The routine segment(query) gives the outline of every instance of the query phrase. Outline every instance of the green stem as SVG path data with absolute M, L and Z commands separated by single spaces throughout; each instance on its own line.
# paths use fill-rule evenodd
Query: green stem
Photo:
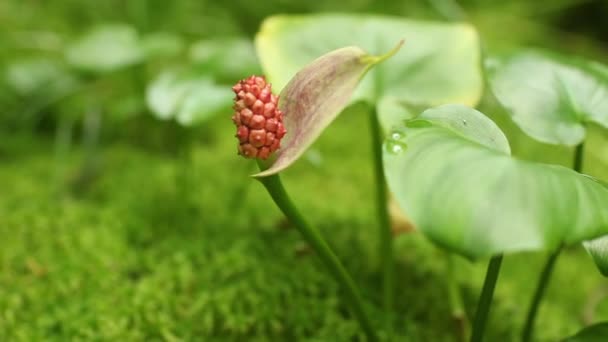
M 340 261 L 325 241 L 321 236 L 318 231 L 309 226 L 291 201 L 282 184 L 277 174 L 265 177 L 259 179 L 268 191 L 275 203 L 300 232 L 308 243 L 310 244 L 332 275 L 341 286 L 355 316 L 367 337 L 368 341 L 373 342 L 379 341 L 370 321 L 364 310 L 363 300 L 354 282 Z M 260 165 L 262 170 L 265 168 Z
M 556 261 L 561 251 L 561 247 L 550 255 L 541 274 L 538 284 L 528 311 L 526 322 L 522 334 L 522 341 L 525 342 L 531 341 L 533 334 L 534 323 L 539 306 L 549 281 Z
M 574 155 L 573 166 L 573 170 L 578 172 L 582 172 L 584 155 L 584 141 L 576 146 Z
M 482 291 L 477 308 L 474 320 L 472 335 L 470 341 L 473 342 L 478 342 L 482 341 L 486 323 L 496 283 L 498 277 L 503 256 L 502 254 L 491 258 L 489 263 Z
M 387 203 L 387 187 L 384 172 L 382 156 L 382 133 L 377 114 L 375 109 L 370 111 L 370 122 L 372 141 L 372 148 L 376 194 L 376 205 L 379 228 L 378 234 L 380 243 L 379 250 L 381 258 L 383 281 L 383 307 L 387 315 L 391 313 L 394 300 L 394 266 L 392 234 Z M 390 333 L 390 324 L 388 324 L 389 335 Z
M 543 269 L 537 285 L 537 287 L 528 310 L 527 318 L 522 333 L 522 342 L 530 342 L 533 336 L 534 326 L 537 313 L 545 291 L 547 287 L 556 262 L 558 257 L 562 249 L 561 247 L 550 255 Z M 576 146 L 573 161 L 573 170 L 580 172 L 582 171 L 584 150 L 584 142 L 583 142 Z

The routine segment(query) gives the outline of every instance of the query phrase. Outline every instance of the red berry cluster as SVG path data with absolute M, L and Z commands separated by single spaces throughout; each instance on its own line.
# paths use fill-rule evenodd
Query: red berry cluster
M 248 78 L 240 81 L 232 88 L 236 95 L 234 107 L 235 113 L 232 118 L 237 128 L 236 136 L 239 140 L 238 153 L 247 158 L 257 158 L 266 159 L 275 151 L 280 147 L 280 142 L 286 132 L 283 122 L 283 113 L 278 108 L 278 97 L 271 93 L 271 84 L 267 83 L 264 77 L 256 76 L 252 76 Z

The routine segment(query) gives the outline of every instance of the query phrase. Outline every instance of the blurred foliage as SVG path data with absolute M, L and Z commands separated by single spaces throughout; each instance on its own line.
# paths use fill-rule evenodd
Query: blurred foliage
M 514 122 L 530 136 L 539 141 L 559 145 L 574 146 L 586 140 L 586 125 L 595 124 L 608 129 L 608 67 L 602 64 L 565 56 L 561 56 L 534 51 L 518 51 L 518 53 L 503 58 L 488 58 L 486 62 L 489 82 L 493 93 L 505 108 L 509 111 Z
M 296 234 L 286 226 L 264 191 L 247 177 L 254 170 L 248 162 L 237 158 L 229 115 L 216 117 L 205 111 L 191 128 L 158 120 L 146 102 L 146 93 L 165 73 L 182 70 L 214 87 L 228 86 L 249 73 L 260 72 L 251 42 L 263 19 L 274 14 L 333 12 L 388 14 L 401 17 L 449 21 L 468 20 L 478 29 L 486 52 L 502 53 L 518 46 L 533 46 L 605 61 L 608 54 L 608 28 L 602 21 L 608 14 L 608 3 L 600 0 L 512 1 L 452 0 L 402 1 L 391 0 L 299 1 L 277 0 L 262 1 L 134 0 L 127 1 L 33 0 L 4 0 L 0 2 L 0 326 L 0 341 L 73 340 L 352 340 L 359 335 L 357 324 L 349 317 L 338 290 Z M 284 176 L 298 203 L 334 245 L 363 288 L 374 317 L 381 320 L 376 248 L 374 231 L 371 174 L 368 164 L 366 118 L 358 107 L 338 119 L 307 155 Z M 451 341 L 453 337 L 443 280 L 446 268 L 440 253 L 418 234 L 402 236 L 397 240 L 400 293 L 396 307 L 404 314 L 394 318 L 399 341 Z M 550 341 L 573 334 L 584 324 L 608 318 L 608 303 L 601 294 L 606 290 L 583 248 L 572 248 L 561 258 L 538 322 L 539 339 Z M 529 280 L 544 258 L 536 253 L 506 258 L 497 292 L 488 341 L 515 341 L 534 282 Z M 139 47 L 137 62 L 93 73 L 68 62 L 69 50 L 103 25 L 118 25 Z M 566 165 L 571 163 L 571 149 L 536 143 L 525 136 L 487 93 L 480 106 L 507 134 L 515 156 Z M 459 268 L 467 312 L 472 314 L 486 265 L 462 263 Z M 587 173 L 606 179 L 602 165 L 608 164 L 606 151 L 587 150 Z M 608 135 L 596 126 L 588 131 L 590 144 L 605 143 Z M 110 50 L 101 49 L 91 57 L 113 57 Z M 576 278 L 576 289 L 563 290 Z

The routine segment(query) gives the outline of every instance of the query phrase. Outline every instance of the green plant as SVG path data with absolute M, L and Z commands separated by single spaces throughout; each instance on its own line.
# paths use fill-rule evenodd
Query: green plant
M 575 57 L 518 47 L 539 46 L 605 60 L 602 39 L 606 36 L 598 16 L 605 9 L 601 1 L 559 0 L 551 3 L 511 0 L 493 3 L 475 0 L 286 2 L 151 0 L 84 2 L 78 0 L 0 2 L 0 340 L 364 340 L 368 337 L 394 341 L 537 340 L 605 341 L 608 302 L 601 274 L 608 274 L 603 182 L 608 174 L 605 65 Z M 295 225 L 282 214 L 266 191 L 247 178 L 259 166 L 250 160 L 238 158 L 227 110 L 232 100 L 229 85 L 248 75 L 266 75 L 276 91 L 288 91 L 290 79 L 297 84 L 320 77 L 324 81 L 312 88 L 327 89 L 307 99 L 306 92 L 294 92 L 286 114 L 296 112 L 298 104 L 334 103 L 337 88 L 357 83 L 355 91 L 339 106 L 319 106 L 315 112 L 302 114 L 324 124 L 313 128 L 292 118 L 283 147 L 296 145 L 294 160 L 277 175 L 259 177 Z M 319 69 L 295 76 L 317 58 L 344 46 L 359 46 L 372 54 L 383 54 L 403 38 L 407 47 L 368 71 L 358 82 L 344 81 Z M 237 136 L 242 154 L 269 158 L 261 163 L 262 173 L 282 155 L 273 123 L 260 127 L 237 122 Z M 305 132 L 306 144 L 289 141 L 298 127 Z M 408 161 L 390 170 L 382 158 Z M 264 18 L 275 13 L 312 13 Z M 500 129 L 471 108 L 484 112 Z M 458 180 L 476 178 L 460 188 Z M 537 272 L 540 275 L 537 285 L 529 278 Z M 297 226 L 310 242 L 293 232 Z M 580 233 L 591 238 L 579 244 Z M 466 125 L 457 121 L 468 112 Z M 397 215 L 408 227 L 397 226 Z M 426 21 L 440 17 L 450 22 Z M 469 245 L 457 245 L 473 236 Z
M 389 184 L 401 206 L 407 209 L 412 219 L 423 232 L 437 244 L 471 259 L 525 250 L 555 250 L 564 244 L 578 243 L 595 236 L 602 235 L 608 224 L 604 202 L 608 197 L 608 188 L 591 178 L 559 166 L 537 164 L 512 158 L 506 137 L 495 124 L 480 113 L 464 106 L 447 105 L 428 110 L 395 130 L 385 144 L 385 165 Z M 499 259 L 492 259 L 494 277 L 487 278 L 491 285 L 496 281 Z M 481 303 L 483 316 L 487 314 L 488 301 L 484 295 Z M 474 326 L 473 336 L 477 342 L 481 339 Z M 479 322 L 477 329 L 483 329 L 483 318 Z M 572 194 L 577 194 L 576 200 L 572 200 Z M 493 284 L 488 290 L 490 298 Z
M 239 153 L 248 158 L 268 159 L 277 148 L 281 148 L 276 157 L 267 162 L 259 161 L 261 173 L 256 174 L 277 205 L 313 248 L 330 272 L 341 286 L 350 302 L 354 313 L 369 340 L 374 342 L 378 339 L 369 317 L 366 313 L 360 293 L 350 276 L 338 258 L 318 232 L 307 224 L 303 217 L 292 203 L 279 179 L 278 173 L 296 161 L 321 133 L 336 117 L 348 103 L 359 82 L 372 67 L 394 55 L 401 48 L 402 42 L 384 56 L 371 56 L 358 47 L 347 47 L 330 52 L 318 58 L 298 72 L 284 88 L 278 98 L 273 94 L 263 78 L 253 76 L 238 83 L 233 88 L 236 95 L 233 120 L 237 127 L 236 136 L 239 140 Z M 283 112 L 290 113 L 283 124 Z M 272 134 L 272 142 L 268 144 L 267 134 Z M 281 141 L 287 130 L 290 134 Z M 277 108 L 277 101 L 280 96 L 281 101 Z M 275 127 L 269 127 L 271 119 Z
M 383 273 L 383 306 L 387 314 L 386 327 L 390 331 L 393 324 L 390 319 L 394 297 L 394 282 L 393 241 L 386 201 L 387 195 L 381 158 L 381 142 L 391 127 L 410 106 L 429 106 L 454 101 L 475 105 L 481 96 L 482 81 L 479 65 L 479 46 L 475 30 L 468 24 L 450 24 L 400 19 L 390 17 L 336 14 L 332 15 L 292 16 L 277 16 L 266 19 L 256 37 L 256 45 L 262 66 L 269 80 L 279 89 L 286 85 L 288 80 L 301 67 L 323 53 L 350 44 L 355 44 L 367 50 L 379 53 L 390 49 L 394 42 L 405 39 L 408 47 L 395 58 L 390 59 L 371 70 L 351 98 L 350 103 L 363 102 L 368 105 L 373 157 L 376 185 L 375 203 L 377 210 L 379 243 L 378 247 Z M 336 32 L 330 36 L 323 32 Z
M 443 64 L 439 59 L 426 58 L 410 61 L 406 58 L 394 58 L 376 69 L 352 99 L 372 103 L 371 121 L 373 141 L 381 141 L 380 121 L 389 132 L 384 151 L 384 167 L 376 167 L 376 176 L 386 172 L 389 186 L 403 209 L 420 230 L 440 246 L 472 259 L 492 256 L 473 326 L 472 340 L 481 342 L 503 254 L 526 250 L 555 250 L 546 267 L 531 305 L 524 333 L 524 341 L 530 337 L 535 314 L 561 246 L 579 242 L 602 235 L 608 226 L 604 207 L 594 201 L 599 197 L 607 200 L 608 192 L 602 183 L 577 174 L 582 168 L 583 148 L 581 143 L 575 152 L 573 171 L 551 165 L 535 164 L 511 158 L 508 140 L 496 125 L 482 114 L 464 106 L 444 106 L 429 110 L 418 116 L 411 115 L 417 108 L 451 101 L 450 82 L 440 83 L 425 74 L 430 83 L 418 82 L 416 91 L 406 91 L 408 85 L 423 70 L 445 76 L 445 66 L 466 65 L 455 62 Z M 604 124 L 602 106 L 608 97 L 603 95 L 604 69 L 600 64 L 577 61 L 574 68 L 525 55 L 514 62 L 491 59 L 487 61 L 488 77 L 494 95 L 513 116 L 514 121 L 529 135 L 544 142 L 573 144 L 581 142 L 586 121 Z M 290 55 L 290 51 L 303 51 L 294 46 L 312 41 L 309 37 L 328 26 L 358 39 L 364 44 L 382 44 L 375 32 L 382 29 L 393 34 L 406 32 L 417 24 L 376 17 L 328 16 L 278 17 L 266 22 L 256 40 L 262 63 L 272 80 L 283 86 L 284 75 L 293 75 L 293 69 L 307 56 Z M 289 132 L 285 138 L 291 143 L 281 149 L 277 159 L 262 176 L 283 170 L 308 147 L 307 139 L 290 139 Z M 386 285 L 391 283 L 390 237 L 381 244 Z M 295 97 L 296 102 L 281 105 L 288 119 L 300 105 L 306 107 L 310 97 Z M 306 47 L 308 51 L 323 50 L 342 39 L 334 36 Z M 379 203 L 385 203 L 384 178 L 376 177 Z M 310 118 L 306 117 L 287 130 L 305 130 Z M 385 309 L 390 311 L 392 289 L 389 285 L 385 289 Z M 468 74 L 464 82 L 472 88 L 459 87 L 454 93 L 477 88 Z M 381 204 L 380 226 L 388 226 L 386 207 Z M 437 33 L 429 23 L 418 28 L 430 37 Z M 414 74 L 396 80 L 404 68 Z M 592 76 L 583 75 L 576 67 L 592 72 Z M 327 95 L 313 94 L 313 99 Z M 576 203 L 570 199 L 578 193 Z M 543 92 L 541 96 L 534 96 L 535 92 Z M 404 127 L 403 119 L 410 119 Z M 336 112 L 322 108 L 323 112 Z
M 572 169 L 582 173 L 586 132 L 589 125 L 595 124 L 608 128 L 608 68 L 598 63 L 578 58 L 537 51 L 521 51 L 509 56 L 490 58 L 486 63 L 492 92 L 509 113 L 517 125 L 527 134 L 541 142 L 570 146 L 575 145 Z M 531 302 L 522 335 L 522 341 L 530 341 L 533 335 L 534 323 L 537 312 L 561 248 L 557 248 L 549 257 L 539 279 L 536 291 Z M 592 242 L 585 245 L 593 255 L 597 255 L 593 250 L 596 245 Z

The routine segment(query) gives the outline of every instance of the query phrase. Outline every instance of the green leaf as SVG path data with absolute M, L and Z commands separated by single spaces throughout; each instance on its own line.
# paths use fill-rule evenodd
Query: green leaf
M 305 16 L 275 16 L 266 20 L 256 38 L 256 46 L 262 66 L 268 78 L 278 90 L 283 88 L 297 71 L 318 56 L 343 46 L 356 45 L 371 53 L 382 53 L 392 48 L 396 42 L 405 39 L 407 47 L 403 52 L 374 69 L 362 83 L 352 100 L 364 100 L 376 103 L 386 96 L 393 96 L 409 104 L 424 105 L 437 105 L 451 102 L 472 105 L 477 104 L 482 92 L 482 79 L 480 67 L 480 51 L 477 33 L 471 25 L 463 23 L 450 23 L 410 20 L 391 17 L 339 14 Z
M 608 234 L 608 188 L 591 178 L 564 167 L 530 162 L 516 159 L 511 156 L 506 138 L 497 126 L 480 112 L 462 105 L 445 105 L 424 111 L 418 118 L 409 121 L 394 131 L 385 142 L 384 161 L 388 184 L 401 208 L 421 231 L 437 244 L 472 259 L 507 252 L 530 250 L 554 249 L 563 244 L 571 244 Z
M 66 58 L 69 64 L 81 70 L 102 73 L 114 71 L 129 66 L 136 64 L 142 61 L 144 56 L 144 51 L 141 47 L 137 32 L 131 26 L 123 25 L 102 25 L 93 29 L 71 45 L 66 52 Z
M 413 107 L 395 97 L 387 96 L 380 100 L 376 107 L 380 124 L 385 134 L 388 134 L 393 128 L 402 124 L 404 120 L 413 118 L 415 111 Z
M 598 63 L 576 59 L 567 60 L 566 58 L 535 51 L 525 51 L 508 57 L 490 59 L 486 62 L 492 89 L 498 100 L 511 114 L 514 121 L 526 134 L 541 142 L 571 146 L 581 143 L 585 138 L 587 123 L 592 122 L 608 128 L 608 73 L 607 68 Z
M 75 78 L 66 70 L 64 66 L 52 60 L 44 58 L 31 58 L 21 60 L 11 63 L 7 66 L 5 75 L 7 83 L 20 95 L 26 95 L 41 91 L 55 93 L 64 93 L 74 88 L 77 82 Z
M 193 82 L 190 90 L 187 95 L 183 100 L 181 108 L 176 116 L 177 122 L 183 125 L 188 126 L 202 121 L 209 118 L 213 115 L 223 111 L 231 106 L 234 96 L 230 89 L 222 85 L 218 85 L 210 79 L 200 79 Z
M 607 340 L 608 334 L 608 322 L 604 322 L 602 323 L 598 323 L 587 327 L 578 332 L 577 334 L 566 339 L 562 342 L 603 342 Z
M 604 236 L 599 238 L 584 242 L 583 244 L 586 249 L 593 259 L 596 265 L 600 271 L 604 276 L 608 277 L 608 236 Z
M 162 120 L 174 119 L 182 125 L 188 126 L 202 121 L 230 106 L 234 96 L 229 87 L 217 85 L 209 75 L 198 75 L 189 71 L 166 71 L 157 77 L 149 86 L 146 93 L 146 103 L 156 117 Z
M 255 52 L 253 44 L 250 40 L 239 38 L 226 38 L 222 39 L 201 40 L 193 44 L 190 49 L 190 58 L 195 64 L 206 68 L 208 71 L 216 76 L 233 82 L 238 79 L 247 76 L 260 73 L 260 67 Z
M 273 163 L 268 169 L 255 175 L 259 177 L 275 174 L 286 168 L 298 159 L 323 131 L 338 115 L 349 102 L 351 97 L 360 81 L 369 69 L 378 63 L 394 55 L 401 48 L 403 40 L 393 50 L 382 56 L 371 56 L 358 47 L 346 47 L 331 52 L 320 57 L 299 71 L 284 88 L 280 94 L 279 107 L 285 114 L 284 123 L 287 133 L 282 142 L 282 146 Z

